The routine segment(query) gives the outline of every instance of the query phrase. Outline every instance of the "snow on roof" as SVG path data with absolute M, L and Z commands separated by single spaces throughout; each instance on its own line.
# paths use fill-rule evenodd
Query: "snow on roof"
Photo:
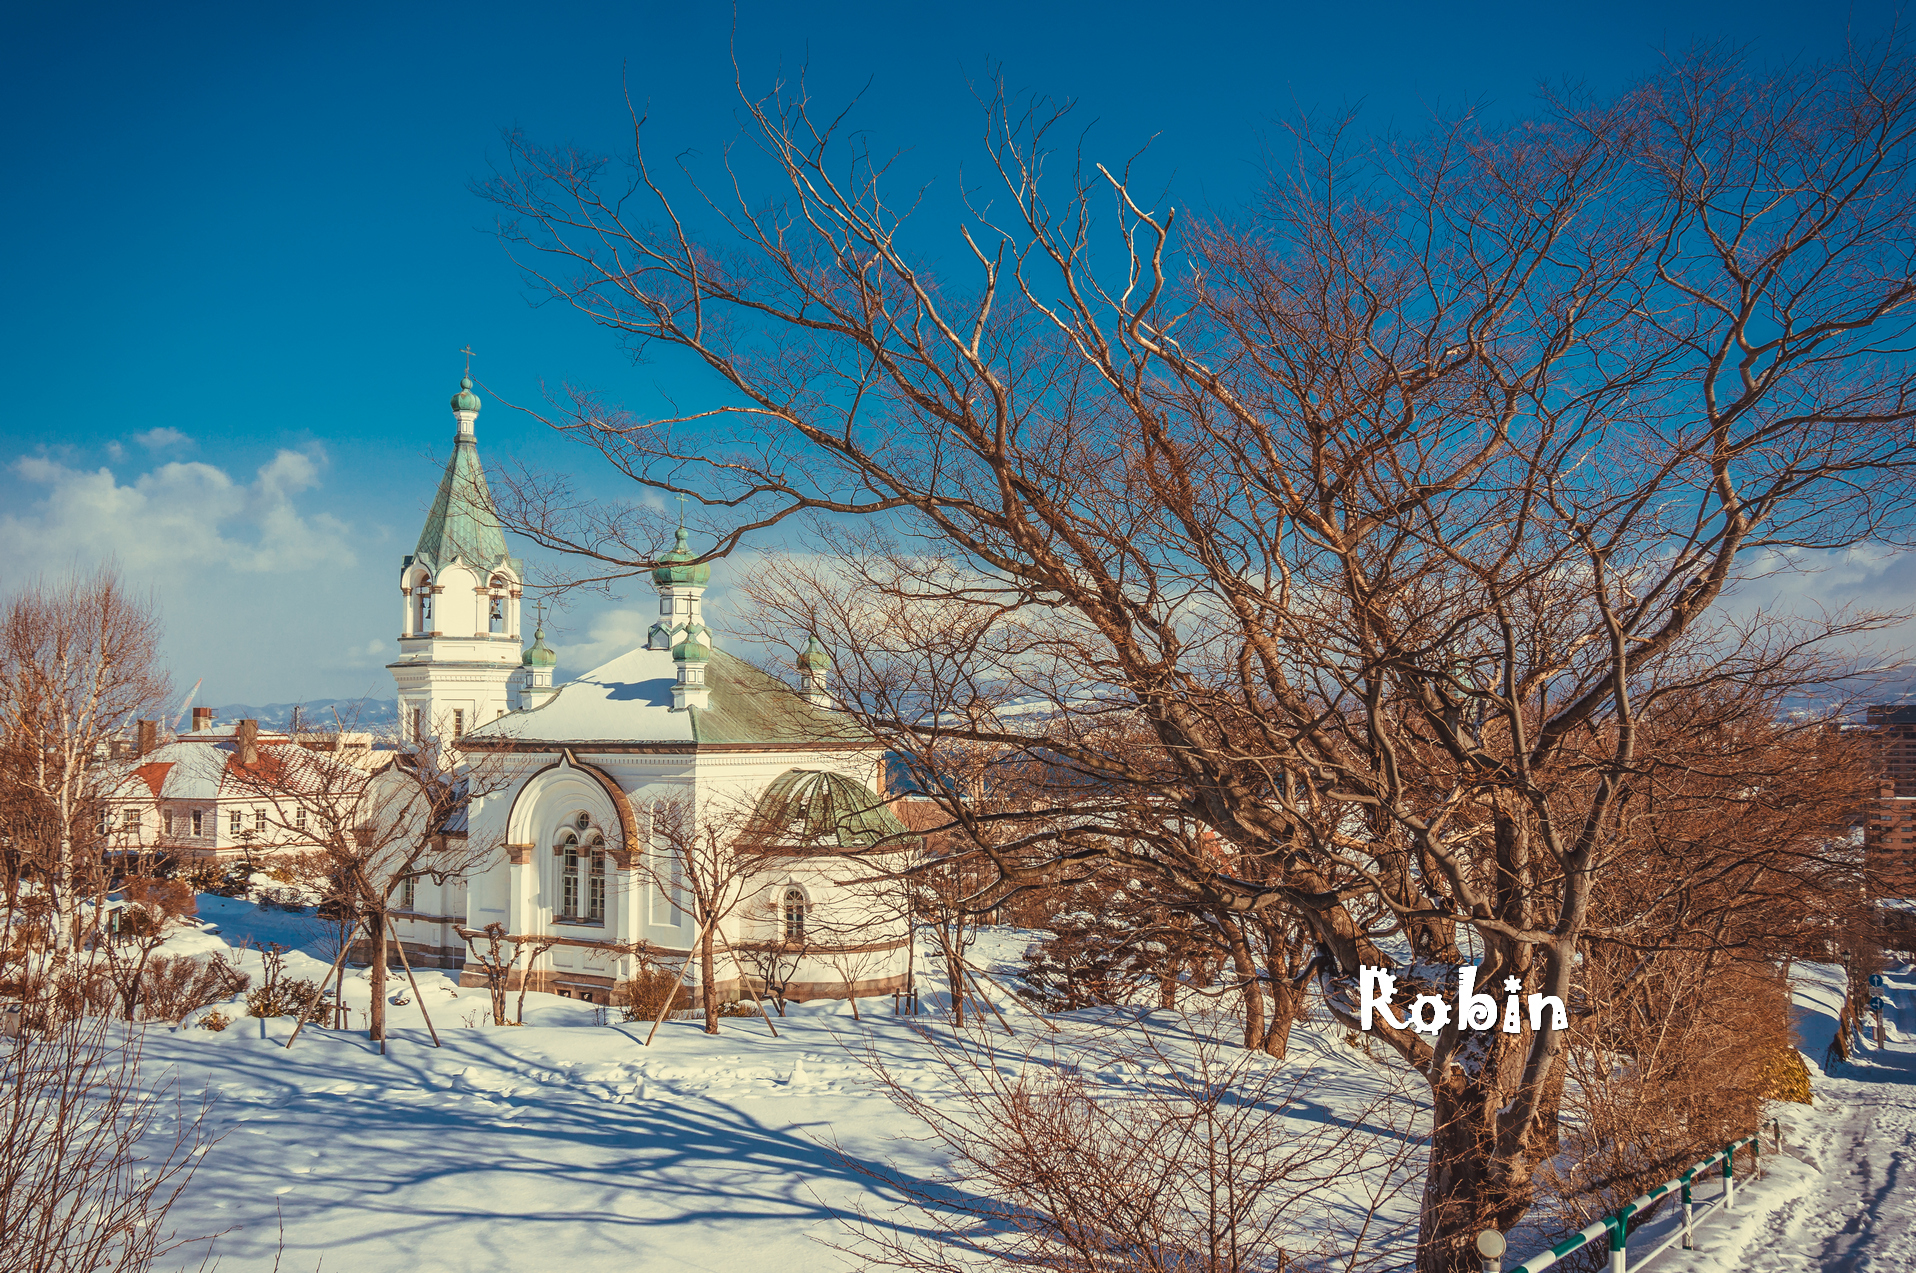
M 230 796 L 261 795 L 259 783 L 248 783 L 236 773 L 238 744 L 232 734 L 200 731 L 165 742 L 143 756 L 119 763 L 122 774 L 110 789 L 110 798 L 149 797 L 154 799 L 211 801 Z M 313 752 L 292 742 L 287 736 L 261 734 L 256 742 L 262 752 L 317 764 Z
M 843 717 L 810 704 L 792 688 L 737 656 L 715 650 L 705 670 L 711 705 L 674 711 L 672 706 L 676 669 L 670 651 L 638 647 L 564 684 L 540 707 L 511 713 L 468 732 L 465 745 L 507 740 L 572 745 L 643 743 L 694 747 L 717 744 L 840 749 L 870 746 L 872 741 L 855 731 Z

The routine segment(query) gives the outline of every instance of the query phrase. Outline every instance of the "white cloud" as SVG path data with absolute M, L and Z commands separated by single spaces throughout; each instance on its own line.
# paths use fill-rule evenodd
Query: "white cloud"
M 353 670 L 383 668 L 388 659 L 389 645 L 384 639 L 374 638 L 361 645 L 350 646 L 343 654 L 329 665 L 333 670 Z
M 13 465 L 16 475 L 46 492 L 25 518 L 11 513 L 0 519 L 0 534 L 21 553 L 49 563 L 77 557 L 84 561 L 116 560 L 128 573 L 166 576 L 208 565 L 246 573 L 308 570 L 329 563 L 348 567 L 355 561 L 344 524 L 327 514 L 302 515 L 294 497 L 318 484 L 320 465 L 311 454 L 283 449 L 246 484 L 237 483 L 220 468 L 201 462 L 168 462 L 123 485 L 109 468 L 78 470 L 43 456 L 24 457 Z
M 598 666 L 644 643 L 647 631 L 658 618 L 656 611 L 616 608 L 596 612 L 590 616 L 586 640 L 560 643 L 551 639 L 556 622 L 551 617 L 547 619 L 548 644 L 552 645 L 558 657 L 557 680 L 562 682 Z
M 193 441 L 189 436 L 178 430 L 170 427 L 158 427 L 132 436 L 133 440 L 143 447 L 151 451 L 172 448 L 193 446 Z

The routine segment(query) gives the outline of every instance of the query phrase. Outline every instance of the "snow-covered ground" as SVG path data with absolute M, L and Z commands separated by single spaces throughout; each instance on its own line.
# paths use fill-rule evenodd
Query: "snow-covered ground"
M 528 995 L 525 1027 L 490 1028 L 487 993 L 422 970 L 422 998 L 444 1046 L 432 1047 L 417 1002 L 392 1007 L 393 1039 L 382 1057 L 362 1032 L 308 1028 L 288 1051 L 289 1019 L 241 1019 L 225 1031 L 151 1029 L 146 1036 L 147 1077 L 214 1094 L 208 1127 L 218 1137 L 173 1214 L 183 1232 L 221 1232 L 214 1253 L 227 1273 L 273 1269 L 381 1273 L 546 1269 L 822 1270 L 844 1268 L 842 1213 L 860 1208 L 887 1215 L 897 1202 L 877 1180 L 841 1159 L 917 1175 L 937 1166 L 937 1156 L 879 1089 L 868 1056 L 919 1093 L 938 1094 L 948 1076 L 911 1027 L 939 1020 L 894 1018 L 889 999 L 865 1001 L 862 1023 L 841 1002 L 791 1006 L 774 1039 L 759 1019 L 728 1018 L 715 1038 L 690 1021 L 667 1022 L 648 1049 L 643 1025 L 596 1025 L 597 1009 L 551 995 Z M 1916 1270 L 1916 969 L 1890 974 L 1888 1049 L 1863 1051 L 1831 1076 L 1819 1067 L 1840 1000 L 1840 971 L 1797 966 L 1798 1024 L 1816 1095 L 1815 1106 L 1779 1105 L 1786 1151 L 1738 1189 L 1738 1208 L 1701 1228 L 1697 1252 L 1669 1251 L 1657 1270 Z M 1299 1027 L 1287 1066 L 1309 1083 L 1301 1123 L 1358 1110 L 1389 1085 L 1394 1068 L 1369 1061 L 1329 1025 Z M 172 953 L 227 951 L 244 939 L 288 945 L 287 975 L 318 979 L 328 964 L 316 921 L 207 895 L 200 914 L 215 930 L 184 932 L 168 944 Z M 988 929 L 973 958 L 1007 975 L 1032 934 Z M 998 1001 L 1022 1040 L 1042 1037 L 1039 1022 L 1012 999 Z M 1389 1202 L 1383 1228 L 1415 1223 L 1415 1188 Z M 347 981 L 356 1026 L 370 989 L 361 973 Z M 1643 1253 L 1673 1222 L 1667 1215 L 1631 1241 Z M 1186 1026 L 1173 1013 L 1152 1018 L 1167 1038 Z M 1105 1027 L 1088 1012 L 1066 1027 L 1092 1034 Z M 241 966 L 258 977 L 260 958 L 249 951 Z M 1102 1082 L 1149 1081 L 1115 1073 Z
M 894 1212 L 897 1199 L 826 1147 L 828 1141 L 856 1161 L 922 1175 L 937 1159 L 881 1091 L 864 1058 L 868 1052 L 914 1091 L 936 1095 L 949 1076 L 887 998 L 863 1001 L 862 1023 L 841 1002 L 791 1006 L 774 1039 L 757 1018 L 727 1018 L 715 1038 L 690 1021 L 668 1021 L 648 1049 L 643 1024 L 594 1026 L 594 1008 L 550 995 L 528 995 L 525 1028 L 486 1028 L 487 992 L 456 987 L 443 972 L 420 972 L 423 998 L 444 1045 L 433 1048 L 415 1003 L 393 1008 L 394 1037 L 382 1057 L 360 1031 L 306 1030 L 288 1051 L 289 1019 L 241 1019 L 224 1031 L 151 1029 L 145 1047 L 151 1080 L 169 1072 L 189 1092 L 212 1089 L 214 1144 L 172 1215 L 182 1232 L 223 1232 L 214 1250 L 225 1273 L 323 1268 L 341 1273 L 420 1273 L 427 1270 L 776 1270 L 785 1273 L 844 1268 L 842 1211 Z M 1345 1107 L 1356 1111 L 1393 1083 L 1393 1069 L 1370 1061 L 1330 1027 L 1297 1030 L 1288 1067 L 1308 1076 L 1311 1098 L 1297 1109 L 1306 1127 Z M 308 948 L 287 954 L 288 975 L 317 979 L 325 969 L 314 921 L 205 896 L 201 916 L 220 931 L 184 933 L 168 946 L 184 954 L 212 950 L 246 937 Z M 981 966 L 1007 971 L 1033 934 L 989 929 L 972 955 Z M 1384 1228 L 1400 1229 L 1416 1215 L 1415 1163 L 1408 1163 L 1411 1186 L 1392 1200 Z M 1037 1040 L 1044 1026 L 1008 997 L 997 1001 L 1021 1040 Z M 357 1010 L 368 1002 L 367 982 L 348 978 L 347 1002 Z M 1151 1018 L 1169 1036 L 1186 1024 L 1172 1013 Z M 1115 1085 L 1151 1081 L 1136 1071 L 1099 1077 Z M 1085 1013 L 1074 1028 L 1099 1030 L 1098 1014 Z

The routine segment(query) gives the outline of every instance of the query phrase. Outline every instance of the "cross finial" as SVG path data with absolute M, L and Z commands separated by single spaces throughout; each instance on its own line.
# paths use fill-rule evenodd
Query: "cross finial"
M 543 625 L 543 618 L 544 602 L 540 601 L 535 604 L 536 616 L 536 626 L 541 629 Z
M 459 351 L 466 355 L 465 373 L 466 377 L 470 378 L 470 361 L 475 352 L 468 346 Z
M 680 507 L 680 529 L 684 529 L 685 525 L 685 512 L 686 496 L 680 493 L 677 497 Z

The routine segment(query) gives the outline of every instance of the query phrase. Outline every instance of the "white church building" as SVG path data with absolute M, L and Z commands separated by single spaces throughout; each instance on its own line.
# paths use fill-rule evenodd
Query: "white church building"
M 415 551 L 401 563 L 400 655 L 392 665 L 403 727 L 412 738 L 449 737 L 471 764 L 473 791 L 462 832 L 481 866 L 442 884 L 421 880 L 406 891 L 399 935 L 415 963 L 461 965 L 468 947 L 457 931 L 497 924 L 521 944 L 551 944 L 529 973 L 531 987 L 603 1003 L 643 957 L 671 969 L 691 957 L 700 922 L 678 853 L 688 826 L 722 837 L 750 829 L 753 868 L 729 890 L 737 900 L 716 923 L 720 952 L 711 992 L 728 1001 L 771 965 L 791 998 L 888 993 L 909 981 L 908 920 L 898 886 L 873 882 L 869 865 L 844 856 L 848 848 L 913 846 L 906 828 L 884 805 L 882 751 L 830 707 L 827 654 L 812 640 L 796 659 L 797 687 L 722 649 L 701 614 L 711 566 L 696 562 L 686 530 L 652 575 L 660 614 L 645 643 L 560 684 L 542 630 L 521 650 L 523 565 L 510 554 L 486 486 L 473 431 L 481 403 L 466 378 L 452 401 L 455 446 Z M 694 1000 L 703 994 L 694 957 L 686 981 Z

